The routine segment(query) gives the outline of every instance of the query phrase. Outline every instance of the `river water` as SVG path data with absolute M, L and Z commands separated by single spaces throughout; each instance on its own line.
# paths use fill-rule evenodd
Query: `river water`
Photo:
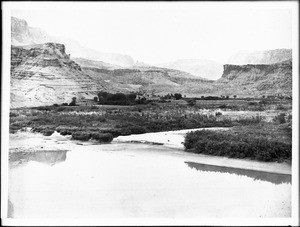
M 206 162 L 210 157 L 186 153 L 181 150 L 159 145 L 129 143 L 119 141 L 111 144 L 79 143 L 56 134 L 48 138 L 41 135 L 24 133 L 17 135 L 10 139 L 9 191 L 8 216 L 12 218 L 204 218 L 233 217 L 237 218 L 266 217 L 291 217 L 291 175 L 283 171 L 279 173 L 247 169 L 239 167 L 216 165 L 217 162 Z M 231 159 L 219 158 L 223 161 Z

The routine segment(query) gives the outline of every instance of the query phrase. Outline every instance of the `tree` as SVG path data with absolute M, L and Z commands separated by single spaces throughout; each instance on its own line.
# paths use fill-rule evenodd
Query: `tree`
M 121 101 L 126 100 L 126 95 L 122 93 L 115 93 L 117 94 L 113 94 L 110 98 L 111 101 Z
M 76 97 L 74 97 L 73 96 L 72 101 L 69 105 L 70 106 L 76 106 Z
M 108 92 L 100 91 L 102 92 L 98 92 L 98 95 L 97 93 L 99 100 L 102 96 L 103 99 L 107 99 L 109 95 L 109 93 Z
M 127 95 L 127 99 L 131 101 L 135 100 L 136 98 L 136 94 L 135 93 L 131 93 Z
M 93 101 L 94 99 L 94 102 L 98 102 L 98 97 L 94 97 Z
M 175 93 L 174 96 L 176 100 L 178 100 L 182 98 L 182 95 L 179 93 Z
M 234 99 L 238 98 L 237 97 L 237 95 L 233 95 Z

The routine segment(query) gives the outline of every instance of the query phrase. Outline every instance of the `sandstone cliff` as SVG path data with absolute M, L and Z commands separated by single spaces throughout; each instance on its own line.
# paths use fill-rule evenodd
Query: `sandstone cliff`
M 236 94 L 242 96 L 277 95 L 277 94 L 288 95 L 292 95 L 292 61 L 285 61 L 280 63 L 265 65 L 224 65 L 224 69 L 222 77 L 217 81 L 216 85 L 226 93 Z
M 12 46 L 11 51 L 11 107 L 29 106 L 50 105 L 57 103 L 70 102 L 73 97 L 82 98 L 87 97 L 92 98 L 99 89 L 99 85 L 95 84 L 93 80 L 89 76 L 84 73 L 79 65 L 70 59 L 69 55 L 65 53 L 65 48 L 64 44 L 50 43 L 36 45 L 23 47 L 16 47 Z

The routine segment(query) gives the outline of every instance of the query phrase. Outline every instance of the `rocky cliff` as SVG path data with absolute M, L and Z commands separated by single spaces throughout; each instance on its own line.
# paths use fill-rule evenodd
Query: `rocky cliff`
M 107 63 L 119 65 L 125 67 L 129 67 L 134 65 L 134 61 L 132 57 L 127 55 L 115 53 L 106 53 L 98 51 L 85 47 L 81 45 L 76 41 L 68 38 L 62 37 L 55 37 L 48 34 L 40 28 L 36 28 L 30 27 L 26 21 L 22 19 L 11 17 L 11 44 L 17 46 L 29 45 L 47 43 L 45 42 L 63 43 L 66 47 L 68 49 L 68 53 L 73 57 L 86 58 L 98 61 L 102 61 Z
M 288 60 L 292 60 L 292 50 L 290 49 L 274 49 L 276 50 L 257 51 L 251 52 L 247 52 L 245 51 L 239 52 L 231 56 L 227 61 L 228 64 L 240 65 L 253 64 L 272 64 L 277 63 Z
M 27 106 L 50 105 L 57 103 L 70 102 L 73 97 L 82 98 L 87 97 L 92 98 L 99 89 L 99 85 L 95 84 L 93 80 L 88 75 L 84 73 L 79 65 L 70 59 L 69 55 L 65 51 L 65 47 L 63 44 L 51 43 L 45 43 L 31 46 L 21 47 L 16 47 L 12 46 L 11 51 L 11 107 Z
M 224 65 L 224 69 L 222 77 L 217 81 L 216 86 L 222 87 L 223 92 L 229 92 L 237 94 L 241 96 L 245 96 L 266 95 L 275 95 L 279 94 L 286 95 L 292 95 L 292 61 L 285 61 L 280 63 L 265 65 L 260 64 L 258 65 Z
M 136 66 L 133 68 L 123 68 L 102 62 L 85 59 L 74 59 L 78 62 L 73 61 L 67 53 L 64 45 L 56 43 L 46 43 L 24 46 L 12 46 L 11 51 L 11 107 L 27 107 L 34 106 L 60 104 L 65 102 L 69 103 L 74 96 L 79 100 L 87 98 L 92 99 L 99 91 L 120 92 L 128 93 L 134 91 L 138 91 L 141 89 L 150 93 L 162 94 L 180 92 L 187 94 L 194 91 L 193 89 L 204 91 L 208 85 L 211 86 L 211 81 L 197 78 L 188 73 L 176 70 L 154 67 L 146 67 Z

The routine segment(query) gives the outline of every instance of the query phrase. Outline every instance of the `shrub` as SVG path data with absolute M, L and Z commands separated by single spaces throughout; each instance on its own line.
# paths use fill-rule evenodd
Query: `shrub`
M 196 99 L 191 99 L 186 101 L 189 103 L 186 105 L 190 106 L 191 106 L 191 107 L 196 105 Z
M 237 122 L 243 125 L 247 125 L 256 124 L 260 123 L 263 119 L 261 116 L 257 115 L 257 116 L 249 118 L 242 118 L 237 120 Z
M 87 141 L 91 138 L 91 134 L 90 133 L 82 132 L 75 132 L 73 133 L 72 134 L 72 139 L 76 140 Z
M 105 142 L 107 143 L 112 141 L 113 139 L 113 135 L 110 133 L 92 133 L 91 136 L 91 138 L 100 142 Z
M 37 107 L 32 107 L 32 109 L 36 109 L 42 111 L 51 111 L 53 108 L 53 106 L 41 106 Z
M 58 107 L 60 105 L 56 104 L 53 104 L 54 107 Z
M 217 112 L 216 111 L 215 116 L 221 116 L 223 114 L 221 112 Z
M 61 106 L 57 108 L 56 111 L 61 112 L 67 110 L 69 108 L 62 106 Z
M 108 97 L 108 101 L 122 101 L 126 100 L 126 95 L 122 93 L 117 93 L 115 94 L 114 94 L 110 97 Z
M 106 98 L 110 95 L 109 94 L 108 92 L 101 91 L 103 92 L 98 92 L 98 95 L 97 93 L 99 100 L 102 99 L 108 99 Z
M 286 108 L 281 104 L 276 106 L 276 110 L 285 110 Z
M 126 94 L 127 99 L 131 101 L 135 100 L 136 98 L 136 94 L 132 93 L 131 93 L 127 95 Z
M 178 100 L 182 99 L 182 95 L 179 93 L 175 93 L 174 96 L 176 100 Z
M 144 97 L 139 99 L 138 99 L 135 101 L 137 105 L 138 104 L 147 104 L 150 102 Z
M 71 103 L 70 101 L 69 106 L 76 106 L 76 97 L 73 97 Z
M 61 136 L 62 134 L 63 136 L 66 135 L 72 135 L 72 131 L 68 130 L 62 130 L 59 132 Z
M 280 124 L 286 123 L 286 119 L 285 118 L 286 114 L 285 113 L 281 113 L 279 114 L 273 118 L 273 121 Z
M 54 130 L 48 129 L 49 130 L 45 130 L 43 133 L 44 136 L 51 136 L 54 132 Z
M 20 115 L 18 113 L 10 112 L 9 115 L 11 117 L 16 117 Z
M 145 128 L 141 126 L 132 126 L 130 127 L 129 128 L 130 132 L 131 130 L 131 134 L 142 134 L 147 132 L 146 128 Z

